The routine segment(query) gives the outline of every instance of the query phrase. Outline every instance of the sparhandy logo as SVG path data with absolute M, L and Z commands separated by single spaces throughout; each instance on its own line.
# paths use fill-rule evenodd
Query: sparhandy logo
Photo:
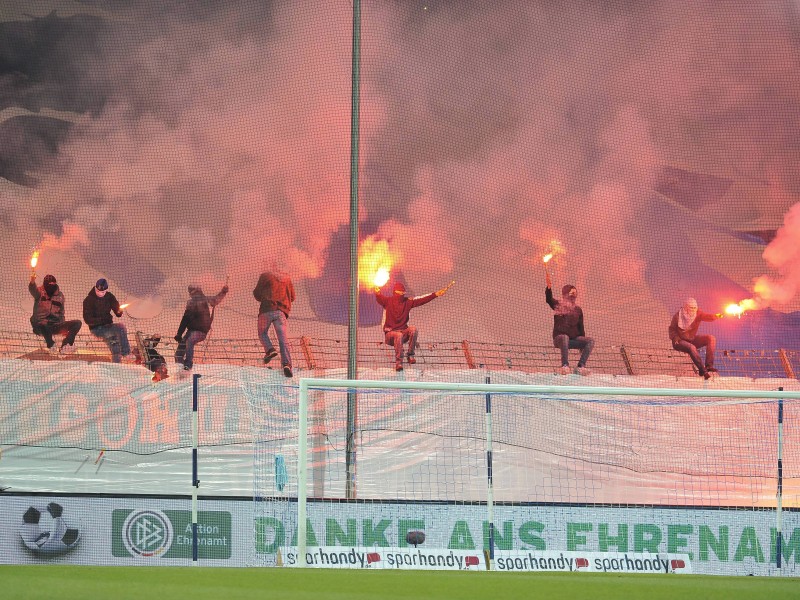
M 580 572 L 653 573 L 691 573 L 691 564 L 687 554 L 599 553 L 563 552 L 515 552 L 501 551 L 496 554 L 494 569 L 501 571 L 557 571 Z
M 347 548 L 327 546 L 307 549 L 306 555 L 306 565 L 310 567 L 347 568 L 413 569 L 418 570 L 471 570 L 483 568 L 483 558 L 474 551 L 458 551 L 442 549 L 423 550 L 416 548 L 385 547 L 381 548 Z M 283 562 L 289 567 L 297 564 L 297 548 L 288 548 Z

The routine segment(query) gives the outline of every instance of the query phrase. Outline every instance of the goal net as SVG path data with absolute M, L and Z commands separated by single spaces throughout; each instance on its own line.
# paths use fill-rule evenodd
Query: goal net
M 256 564 L 364 568 L 464 568 L 504 570 L 627 571 L 797 575 L 800 558 L 800 448 L 797 429 L 799 391 L 550 387 L 515 385 L 301 379 L 299 389 L 267 386 L 250 390 L 255 443 Z

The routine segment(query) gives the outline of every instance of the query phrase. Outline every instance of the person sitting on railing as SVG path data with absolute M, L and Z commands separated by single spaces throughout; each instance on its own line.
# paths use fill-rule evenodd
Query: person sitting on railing
M 113 323 L 112 311 L 118 318 L 122 316 L 123 312 L 117 299 L 108 289 L 108 281 L 101 277 L 90 291 L 83 302 L 83 319 L 92 334 L 105 342 L 112 354 L 112 362 L 117 363 L 123 362 L 130 363 L 135 362 L 135 357 L 131 353 L 126 326 L 121 322 Z
M 71 354 L 75 350 L 74 346 L 75 338 L 82 325 L 80 320 L 65 321 L 64 306 L 65 298 L 54 276 L 49 274 L 44 277 L 42 286 L 36 286 L 36 275 L 34 271 L 31 275 L 28 288 L 34 299 L 33 313 L 30 320 L 34 333 L 44 337 L 47 347 L 54 354 L 56 350 L 53 335 L 60 334 L 66 334 L 59 350 L 60 355 Z
M 699 311 L 697 301 L 693 298 L 687 298 L 683 306 L 673 317 L 669 327 L 669 334 L 673 349 L 689 354 L 700 375 L 706 379 L 710 378 L 712 373 L 719 372 L 714 366 L 714 360 L 716 340 L 714 335 L 698 335 L 698 330 L 701 322 L 706 321 L 711 322 L 723 317 L 722 313 L 712 314 Z M 698 349 L 706 347 L 705 358 L 705 363 L 701 360 Z
M 594 339 L 586 336 L 582 309 L 576 304 L 577 290 L 574 285 L 563 285 L 561 300 L 555 300 L 552 291 L 552 283 L 549 271 L 545 268 L 546 278 L 546 302 L 554 312 L 553 341 L 554 347 L 559 348 L 561 356 L 561 367 L 557 372 L 566 375 L 572 373 L 569 363 L 569 349 L 581 349 L 581 355 L 578 361 L 576 370 L 578 374 L 586 376 L 592 373 L 586 366 L 594 345 Z
M 385 344 L 394 347 L 395 361 L 395 371 L 402 371 L 403 342 L 408 342 L 407 360 L 410 365 L 416 363 L 415 352 L 418 333 L 416 327 L 409 325 L 410 310 L 415 307 L 423 305 L 444 294 L 453 284 L 452 282 L 446 287 L 427 295 L 410 298 L 405 295 L 406 289 L 403 283 L 398 281 L 394 283 L 392 296 L 385 296 L 381 294 L 380 287 L 374 287 L 376 300 L 385 310 L 384 324 Z
M 179 343 L 175 356 L 176 363 L 182 363 L 186 371 L 191 370 L 193 365 L 194 346 L 206 339 L 213 320 L 213 313 L 211 309 L 217 306 L 224 298 L 229 290 L 227 284 L 223 286 L 220 292 L 215 296 L 207 297 L 198 284 L 191 284 L 187 287 L 191 298 L 187 301 L 184 313 L 177 333 L 174 339 Z M 186 338 L 182 337 L 186 331 Z

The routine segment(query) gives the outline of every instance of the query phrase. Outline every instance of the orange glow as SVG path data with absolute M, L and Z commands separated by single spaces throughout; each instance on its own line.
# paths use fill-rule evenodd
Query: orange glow
M 397 256 L 391 251 L 387 240 L 378 239 L 371 235 L 362 242 L 359 249 L 358 264 L 358 276 L 360 284 L 366 288 L 381 287 L 388 282 L 391 270 L 397 262 Z
M 376 287 L 381 287 L 385 285 L 388 281 L 390 277 L 390 272 L 388 268 L 380 267 L 374 277 L 373 282 Z
M 545 264 L 549 262 L 553 257 L 553 255 L 552 253 L 548 253 L 542 259 Z
M 129 303 L 125 303 L 120 305 L 120 310 L 124 310 L 130 305 Z
M 33 251 L 30 261 L 30 265 L 32 269 L 35 269 L 38 263 L 38 259 L 40 253 L 38 249 L 37 249 Z
M 746 299 L 741 301 L 737 304 L 733 303 L 726 306 L 725 311 L 726 314 L 736 316 L 740 318 L 743 313 L 748 310 L 753 310 L 757 308 L 754 299 Z

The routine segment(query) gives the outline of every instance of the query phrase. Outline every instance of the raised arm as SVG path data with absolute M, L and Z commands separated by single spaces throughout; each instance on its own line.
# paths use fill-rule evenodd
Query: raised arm
M 700 317 L 701 321 L 710 322 L 714 321 L 723 317 L 724 315 L 721 313 L 711 314 L 713 313 L 706 313 L 698 310 L 698 316 Z
M 376 286 L 373 290 L 376 300 L 381 306 L 385 307 L 386 305 L 387 298 L 381 294 L 381 288 Z
M 439 297 L 443 295 L 454 285 L 455 281 L 453 279 L 448 285 L 434 293 L 436 297 Z
M 29 293 L 35 298 L 33 299 L 39 300 L 41 296 L 38 286 L 36 284 L 36 276 L 34 272 L 31 276 L 28 286 Z
M 222 287 L 220 292 L 215 296 L 208 299 L 209 305 L 213 307 L 217 305 L 224 299 L 228 292 L 229 288 L 227 284 Z

